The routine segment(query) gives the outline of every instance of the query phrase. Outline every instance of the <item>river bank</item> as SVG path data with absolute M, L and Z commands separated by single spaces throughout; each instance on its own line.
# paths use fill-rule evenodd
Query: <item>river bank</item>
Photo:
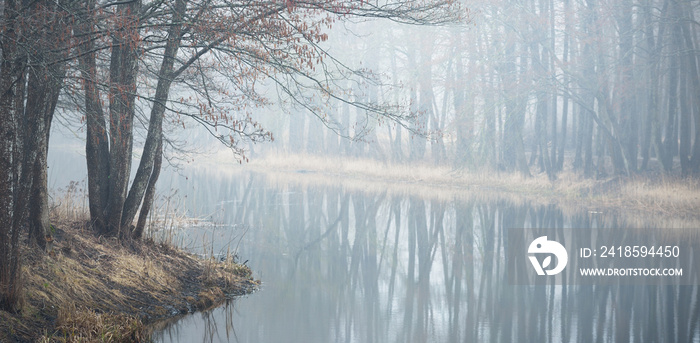
M 472 171 L 445 166 L 437 166 L 422 164 L 395 164 L 366 159 L 357 159 L 300 155 L 276 155 L 272 154 L 244 165 L 242 169 L 264 173 L 270 180 L 289 181 L 311 184 L 341 184 L 348 189 L 367 190 L 379 190 L 388 192 L 446 199 L 470 197 L 501 199 L 506 198 L 516 201 L 528 201 L 536 203 L 555 204 L 563 209 L 599 211 L 603 209 L 620 211 L 630 216 L 667 216 L 696 220 L 700 219 L 700 180 L 696 178 L 666 175 L 658 171 L 640 173 L 630 177 L 614 176 L 599 179 L 587 178 L 569 171 L 560 173 L 555 180 L 550 180 L 544 172 L 526 178 L 520 174 L 490 170 Z
M 259 285 L 259 281 L 253 279 L 247 266 L 227 261 L 203 260 L 177 249 L 148 240 L 122 244 L 113 239 L 97 236 L 83 226 L 85 222 L 53 220 L 55 228 L 53 246 L 49 253 L 37 255 L 28 249 L 23 253 L 24 306 L 20 313 L 14 315 L 0 310 L 0 342 L 90 342 L 94 341 L 129 342 L 148 340 L 148 324 L 180 314 L 207 309 L 222 303 L 231 296 L 249 293 Z

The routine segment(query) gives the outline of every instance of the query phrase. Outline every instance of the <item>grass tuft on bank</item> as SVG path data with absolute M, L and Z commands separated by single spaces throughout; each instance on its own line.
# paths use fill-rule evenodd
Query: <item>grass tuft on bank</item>
M 38 254 L 28 247 L 23 253 L 24 306 L 22 311 L 16 314 L 0 311 L 0 342 L 136 342 L 149 340 L 148 324 L 180 314 L 206 309 L 222 303 L 230 296 L 248 293 L 256 289 L 260 282 L 253 279 L 249 267 L 229 261 L 221 262 L 214 259 L 204 260 L 175 248 L 151 241 L 120 243 L 113 239 L 98 236 L 84 227 L 84 221 L 65 221 L 54 221 L 55 229 L 53 247 L 48 254 Z
M 371 192 L 383 192 L 414 195 L 426 198 L 436 198 L 445 200 L 457 198 L 477 198 L 481 200 L 506 199 L 539 203 L 556 204 L 565 210 L 598 210 L 602 208 L 623 212 L 632 217 L 643 215 L 667 216 L 700 219 L 700 178 L 667 175 L 654 171 L 636 174 L 630 177 L 616 176 L 594 179 L 567 170 L 558 174 L 556 180 L 550 180 L 544 172 L 526 178 L 518 173 L 485 169 L 473 171 L 442 165 L 388 163 L 369 159 L 329 157 L 293 154 L 279 155 L 271 154 L 255 160 L 240 169 L 264 173 L 270 182 L 313 184 L 341 185 L 346 189 Z

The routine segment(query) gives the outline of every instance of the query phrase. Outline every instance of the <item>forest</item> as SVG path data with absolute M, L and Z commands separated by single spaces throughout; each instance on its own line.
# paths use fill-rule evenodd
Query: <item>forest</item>
M 55 117 L 84 135 L 91 226 L 97 233 L 126 241 L 141 239 L 154 200 L 156 184 L 165 158 L 180 153 L 179 130 L 191 125 L 232 149 L 240 160 L 247 161 L 252 144 L 272 141 L 290 151 L 343 156 L 366 156 L 399 163 L 421 162 L 467 169 L 499 170 L 529 175 L 543 172 L 552 180 L 568 169 L 591 178 L 654 172 L 692 177 L 700 171 L 700 79 L 698 45 L 697 1 L 651 0 L 516 0 L 474 3 L 445 0 L 366 1 L 362 0 L 259 1 L 217 0 L 83 0 L 33 1 L 3 0 L 0 31 L 0 308 L 15 311 L 21 305 L 21 253 L 24 234 L 37 254 L 41 254 L 51 236 L 47 189 L 47 156 L 50 133 Z M 268 125 L 270 115 L 280 123 Z M 355 29 L 350 37 L 339 32 Z
M 294 86 L 326 98 L 341 98 L 333 83 L 339 74 L 352 72 L 333 59 L 319 44 L 329 36 L 323 31 L 348 18 L 377 18 L 410 24 L 454 23 L 460 20 L 460 5 L 450 1 L 399 1 L 379 4 L 362 1 L 168 1 L 94 1 L 90 0 L 32 1 L 4 0 L 0 36 L 2 48 L 0 63 L 0 176 L 0 308 L 14 312 L 21 307 L 21 235 L 27 235 L 29 243 L 39 255 L 50 240 L 52 228 L 48 218 L 47 157 L 50 129 L 58 107 L 77 115 L 79 119 L 70 123 L 84 129 L 91 227 L 99 234 L 129 240 L 141 239 L 145 219 L 151 207 L 163 157 L 163 121 L 185 126 L 182 117 L 188 117 L 211 130 L 226 132 L 215 137 L 234 148 L 241 141 L 266 141 L 273 137 L 255 121 L 254 110 L 269 103 L 255 88 L 262 79 L 271 79 L 301 102 L 307 94 L 290 88 Z M 362 105 L 375 116 L 387 116 L 398 120 L 407 117 L 386 106 Z M 135 174 L 131 175 L 135 132 L 143 132 L 142 147 Z M 328 71 L 319 75 L 314 73 L 316 67 Z M 362 78 L 361 71 L 352 75 Z
M 525 175 L 545 173 L 553 180 L 564 169 L 594 178 L 650 172 L 684 176 L 697 175 L 700 167 L 700 143 L 697 138 L 700 127 L 700 83 L 698 79 L 698 24 L 694 15 L 699 4 L 694 1 L 640 1 L 622 0 L 560 1 L 467 2 L 470 12 L 468 27 L 415 28 L 411 27 L 388 28 L 379 24 L 363 29 L 359 39 L 350 40 L 350 48 L 367 58 L 367 69 L 383 71 L 384 84 L 355 87 L 356 101 L 379 99 L 404 99 L 411 112 L 420 115 L 409 127 L 364 121 L 362 110 L 340 105 L 334 108 L 328 123 L 333 130 L 322 136 L 313 134 L 321 129 L 312 119 L 305 125 L 303 116 L 296 117 L 279 130 L 285 133 L 283 144 L 290 151 L 352 156 L 372 156 L 380 160 L 450 165 L 456 168 L 516 171 Z M 350 140 L 339 139 L 332 131 L 347 137 L 362 137 L 373 144 L 355 144 Z M 402 84 L 399 90 L 389 91 L 391 84 Z M 373 39 L 361 39 L 371 31 Z M 415 132 L 428 134 L 427 140 Z

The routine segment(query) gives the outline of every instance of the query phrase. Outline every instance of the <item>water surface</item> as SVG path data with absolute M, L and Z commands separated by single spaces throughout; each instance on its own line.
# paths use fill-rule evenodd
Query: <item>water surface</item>
M 201 214 L 219 225 L 189 225 L 170 234 L 196 253 L 236 254 L 240 262 L 246 262 L 263 282 L 260 292 L 234 300 L 212 311 L 189 315 L 153 335 L 156 342 L 525 342 L 700 342 L 700 294 L 697 285 L 577 285 L 573 275 L 562 285 L 515 286 L 506 281 L 505 237 L 509 228 L 580 228 L 575 239 L 589 239 L 600 232 L 627 235 L 646 234 L 637 222 L 630 224 L 613 211 L 564 211 L 553 205 L 535 205 L 524 201 L 500 200 L 475 200 L 468 197 L 449 198 L 396 192 L 371 192 L 336 186 L 272 182 L 258 174 L 239 174 L 226 176 L 201 175 L 172 183 L 188 198 L 188 211 Z M 649 230 L 665 230 L 672 235 L 679 231 L 676 223 L 669 221 L 667 228 L 649 224 Z

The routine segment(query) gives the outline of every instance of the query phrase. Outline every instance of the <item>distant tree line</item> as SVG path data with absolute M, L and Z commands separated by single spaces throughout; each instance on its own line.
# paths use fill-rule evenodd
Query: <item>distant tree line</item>
M 21 235 L 28 233 L 30 245 L 42 252 L 50 235 L 46 166 L 50 127 L 60 98 L 64 107 L 76 109 L 86 133 L 86 155 L 91 226 L 100 234 L 126 240 L 140 238 L 152 203 L 165 149 L 170 142 L 164 134 L 164 125 L 184 126 L 185 117 L 207 127 L 211 134 L 245 158 L 239 142 L 272 140 L 272 135 L 254 120 L 255 110 L 271 102 L 255 86 L 261 82 L 270 82 L 301 106 L 323 119 L 322 111 L 310 99 L 314 97 L 349 103 L 363 108 L 372 116 L 408 123 L 412 117 L 380 102 L 351 102 L 343 97 L 344 91 L 334 82 L 342 76 L 362 78 L 362 72 L 348 69 L 318 44 L 329 38 L 327 32 L 335 23 L 354 18 L 382 18 L 409 24 L 439 24 L 460 20 L 459 5 L 450 0 L 373 2 L 352 0 L 276 1 L 220 0 L 129 0 L 125 1 L 81 0 L 31 1 L 3 0 L 0 30 L 0 309 L 15 310 L 21 306 Z M 143 133 L 144 141 L 135 175 L 130 175 L 136 131 Z
M 694 0 L 508 0 L 479 2 L 470 5 L 474 25 L 469 27 L 428 29 L 400 28 L 371 32 L 371 39 L 358 40 L 353 47 L 372 57 L 366 60 L 394 84 L 402 82 L 402 95 L 416 113 L 424 114 L 415 124 L 434 138 L 427 142 L 398 125 L 376 130 L 383 137 L 369 136 L 367 142 L 380 142 L 379 146 L 358 145 L 329 136 L 320 150 L 331 153 L 360 154 L 398 161 L 425 161 L 453 165 L 458 168 L 487 168 L 516 171 L 529 176 L 534 172 L 545 172 L 552 178 L 565 167 L 590 177 L 633 174 L 651 169 L 682 175 L 697 175 L 700 171 L 700 40 L 696 14 L 700 3 Z M 356 98 L 389 96 L 379 88 L 368 87 L 355 92 Z M 359 122 L 348 109 L 340 107 L 334 112 L 339 123 Z M 290 141 L 307 137 L 290 125 Z M 308 124 L 308 141 L 312 141 L 313 124 Z

